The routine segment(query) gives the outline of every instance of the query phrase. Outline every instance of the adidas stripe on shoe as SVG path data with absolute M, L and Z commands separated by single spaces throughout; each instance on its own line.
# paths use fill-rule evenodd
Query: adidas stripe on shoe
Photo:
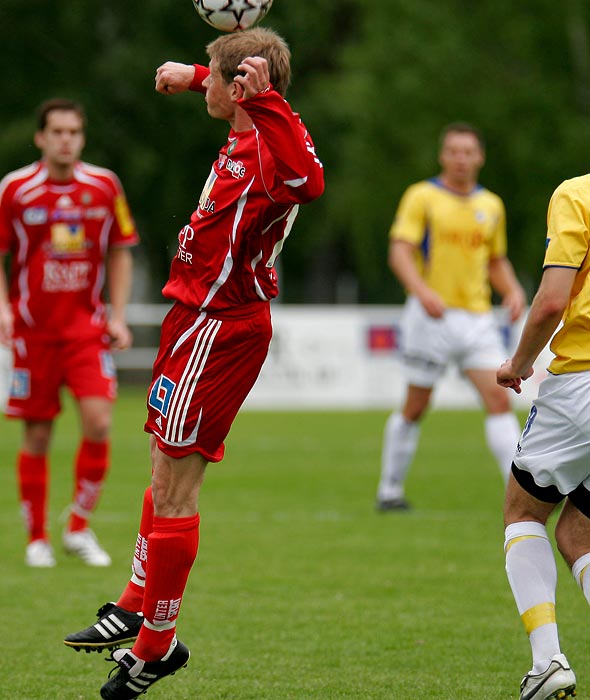
M 87 528 L 83 530 L 72 532 L 64 532 L 63 537 L 63 543 L 64 549 L 68 554 L 76 556 L 89 566 L 104 567 L 111 565 L 111 558 L 107 552 L 101 547 L 95 534 L 91 529 Z
M 113 601 L 101 606 L 97 613 L 98 621 L 93 625 L 79 632 L 69 634 L 64 640 L 65 645 L 73 648 L 77 651 L 84 650 L 88 652 L 115 649 L 123 644 L 135 642 L 143 621 L 142 613 L 129 612 L 118 606 Z
M 190 656 L 190 651 L 184 644 L 175 638 L 166 655 L 160 661 L 145 662 L 139 658 L 128 649 L 119 649 L 112 652 L 111 657 L 117 664 L 116 673 L 101 687 L 100 694 L 103 700 L 132 700 L 147 691 L 154 683 L 186 666 Z

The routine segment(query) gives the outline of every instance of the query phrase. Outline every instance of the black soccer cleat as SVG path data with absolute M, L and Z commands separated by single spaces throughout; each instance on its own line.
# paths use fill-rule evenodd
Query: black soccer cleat
M 403 496 L 385 499 L 377 499 L 376 504 L 376 509 L 378 512 L 399 511 L 407 511 L 411 510 L 411 505 Z
M 186 666 L 190 656 L 190 650 L 181 642 L 175 639 L 173 644 L 165 656 L 160 661 L 144 662 L 127 649 L 120 649 L 112 652 L 111 659 L 118 664 L 118 668 L 112 670 L 117 672 L 102 686 L 100 693 L 102 700 L 132 700 L 147 691 L 154 683 Z
M 112 601 L 102 606 L 97 613 L 98 621 L 93 625 L 79 632 L 69 634 L 64 640 L 65 645 L 73 648 L 77 651 L 84 650 L 88 652 L 116 649 L 123 644 L 134 642 L 138 635 L 143 622 L 143 617 L 142 613 L 129 612 L 118 606 Z

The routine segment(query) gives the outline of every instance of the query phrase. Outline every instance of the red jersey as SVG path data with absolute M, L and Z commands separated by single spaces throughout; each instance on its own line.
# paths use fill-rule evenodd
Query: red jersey
M 104 333 L 106 318 L 103 291 L 105 276 L 105 257 L 110 247 L 135 245 L 138 241 L 138 235 L 120 182 L 114 172 L 82 162 L 76 163 L 72 180 L 65 182 L 52 181 L 42 160 L 8 174 L 0 183 L 0 254 L 11 254 L 10 297 L 15 318 L 15 334 L 33 333 L 38 337 L 62 339 L 95 336 Z
M 278 295 L 277 277 L 274 265 L 296 218 L 299 205 L 319 197 L 324 187 L 323 168 L 315 153 L 313 143 L 299 116 L 293 113 L 288 103 L 275 90 L 269 89 L 251 98 L 238 102 L 254 121 L 254 129 L 242 132 L 230 131 L 227 143 L 221 150 L 202 191 L 197 208 L 179 234 L 179 247 L 171 266 L 170 278 L 163 290 L 164 296 L 181 302 L 191 308 L 213 312 L 233 309 L 233 314 L 240 316 L 240 307 L 257 302 L 266 302 Z M 208 74 L 207 68 L 197 67 L 199 81 L 190 88 L 202 91 L 201 82 Z

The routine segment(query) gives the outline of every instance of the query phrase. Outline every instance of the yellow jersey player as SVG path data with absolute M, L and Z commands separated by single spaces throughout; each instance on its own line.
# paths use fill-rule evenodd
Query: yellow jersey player
M 546 700 L 550 698 L 572 698 L 575 694 L 575 676 L 560 648 L 555 611 L 557 571 L 552 547 L 546 529 L 546 520 L 560 502 L 565 501 L 555 528 L 557 546 L 571 570 L 586 599 L 590 601 L 590 229 L 590 174 L 563 182 L 554 192 L 548 209 L 548 232 L 543 276 L 514 356 L 503 364 L 497 372 L 498 384 L 521 392 L 521 382 L 533 374 L 532 364 L 563 321 L 550 346 L 555 356 L 542 383 L 517 446 L 505 499 L 505 548 L 508 579 L 531 645 L 533 666 L 521 683 L 521 700 Z
M 417 447 L 420 420 L 429 406 L 433 388 L 450 363 L 456 363 L 478 392 L 487 415 L 485 429 L 488 444 L 499 464 L 502 474 L 507 478 L 520 427 L 510 407 L 508 397 L 495 382 L 495 369 L 506 354 L 491 308 L 491 288 L 499 294 L 512 322 L 520 316 L 525 306 L 525 295 L 506 256 L 506 231 L 504 205 L 499 197 L 478 184 L 478 176 L 485 160 L 485 146 L 480 132 L 469 124 L 455 123 L 445 127 L 441 135 L 439 157 L 441 171 L 437 178 L 411 185 L 403 196 L 390 231 L 389 265 L 408 293 L 402 325 L 402 350 L 408 386 L 402 410 L 391 414 L 385 428 L 381 476 L 377 494 L 377 509 L 383 511 L 409 508 L 404 489 L 405 478 Z

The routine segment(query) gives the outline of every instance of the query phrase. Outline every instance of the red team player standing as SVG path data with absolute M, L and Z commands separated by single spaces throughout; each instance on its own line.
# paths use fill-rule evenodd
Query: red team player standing
M 220 37 L 209 45 L 210 68 L 167 62 L 156 71 L 156 90 L 167 95 L 191 89 L 204 93 L 209 115 L 230 122 L 230 135 L 218 154 L 190 222 L 179 232 L 177 252 L 163 294 L 175 303 L 162 325 L 160 346 L 148 395 L 148 418 L 144 429 L 151 434 L 152 484 L 145 492 L 131 578 L 118 600 L 99 609 L 97 624 L 65 638 L 65 643 L 75 649 L 96 650 L 116 647 L 135 640 L 132 649 L 116 649 L 111 656 L 120 668 L 101 688 L 101 697 L 110 700 L 129 700 L 138 696 L 152 684 L 185 665 L 191 653 L 176 637 L 176 623 L 189 574 L 196 557 L 199 538 L 198 497 L 208 463 L 223 459 L 224 440 L 239 409 L 256 380 L 266 356 L 271 337 L 270 301 L 279 292 L 274 264 L 293 225 L 300 204 L 316 199 L 324 190 L 323 170 L 307 130 L 284 98 L 290 78 L 290 53 L 284 41 L 271 30 L 257 28 Z
M 35 144 L 42 152 L 41 160 L 5 176 L 0 185 L 0 343 L 12 346 L 14 365 L 11 393 L 6 411 L 8 416 L 24 421 L 23 441 L 17 460 L 17 477 L 29 538 L 25 561 L 29 566 L 44 567 L 56 565 L 47 529 L 48 453 L 54 420 L 60 411 L 60 387 L 67 386 L 78 403 L 83 436 L 76 457 L 73 505 L 63 538 L 65 550 L 93 566 L 108 566 L 111 560 L 87 525 L 98 500 L 109 464 L 109 435 L 116 380 L 110 349 L 127 349 L 132 337 L 125 322 L 125 308 L 130 292 L 132 261 L 129 248 L 139 241 L 119 179 L 112 172 L 78 160 L 84 145 L 85 114 L 80 104 L 67 100 L 53 98 L 39 107 Z M 111 305 L 108 318 L 102 294 L 106 279 Z M 11 257 L 10 286 L 4 270 L 4 258 Z

